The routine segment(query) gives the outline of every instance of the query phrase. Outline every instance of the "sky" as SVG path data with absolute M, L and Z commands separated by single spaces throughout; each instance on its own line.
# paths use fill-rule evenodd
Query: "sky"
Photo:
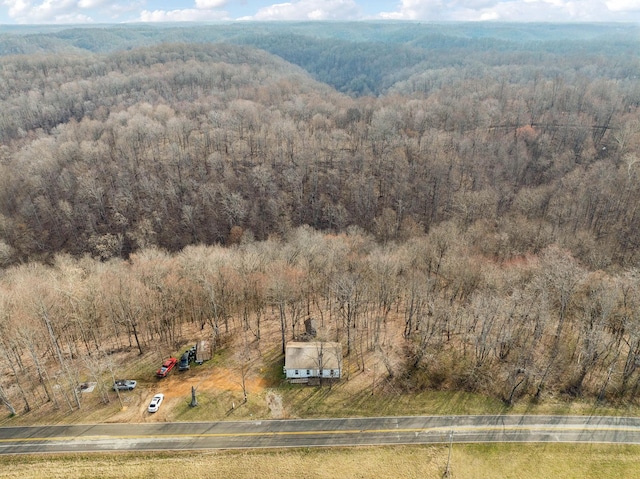
M 81 24 L 104 23 L 161 22 L 272 21 L 307 21 L 314 20 L 339 21 L 390 20 L 431 21 L 575 22 L 627 22 L 640 23 L 640 0 L 292 0 L 279 3 L 272 0 L 21 0 L 0 0 L 0 24 Z

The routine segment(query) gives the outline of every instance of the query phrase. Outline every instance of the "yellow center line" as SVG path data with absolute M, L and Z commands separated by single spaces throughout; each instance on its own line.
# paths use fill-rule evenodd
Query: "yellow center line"
M 577 426 L 555 425 L 464 426 L 457 426 L 453 425 L 428 428 L 359 429 L 341 430 L 295 431 L 236 432 L 222 433 L 202 433 L 131 435 L 114 436 L 106 435 L 63 437 L 58 436 L 50 437 L 8 438 L 0 439 L 0 443 L 34 442 L 51 441 L 93 441 L 109 439 L 118 440 L 165 439 L 195 438 L 252 437 L 296 436 L 315 435 L 329 435 L 411 433 L 450 433 L 451 431 L 459 433 L 470 432 L 491 432 L 495 431 L 512 432 L 527 431 L 534 432 L 555 431 L 553 432 L 600 431 L 640 432 L 640 428 L 629 426 L 607 426 L 589 425 Z

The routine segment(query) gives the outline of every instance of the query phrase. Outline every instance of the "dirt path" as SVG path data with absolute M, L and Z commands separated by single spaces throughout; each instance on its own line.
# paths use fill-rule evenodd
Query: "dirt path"
M 216 368 L 213 372 L 205 377 L 199 376 L 191 376 L 186 377 L 179 373 L 174 373 L 159 385 L 166 398 L 179 397 L 190 396 L 192 386 L 195 386 L 199 392 L 212 390 L 227 391 L 242 391 L 242 380 L 237 371 L 233 371 L 226 368 Z M 260 378 L 245 378 L 246 387 L 252 391 L 260 391 L 264 389 L 266 383 Z
M 185 373 L 173 372 L 166 378 L 159 380 L 157 384 L 149 388 L 140 388 L 130 393 L 125 392 L 121 395 L 124 406 L 121 411 L 111 418 L 108 422 L 152 422 L 169 420 L 169 415 L 174 406 L 180 401 L 190 398 L 192 387 L 196 387 L 198 392 L 209 392 L 218 393 L 226 391 L 242 392 L 242 379 L 238 371 L 216 367 L 214 371 L 196 374 L 192 371 Z M 163 393 L 165 397 L 164 404 L 157 413 L 150 415 L 147 411 L 148 403 L 155 393 Z M 258 377 L 245 377 L 246 388 L 254 394 L 263 390 L 266 386 L 265 380 Z

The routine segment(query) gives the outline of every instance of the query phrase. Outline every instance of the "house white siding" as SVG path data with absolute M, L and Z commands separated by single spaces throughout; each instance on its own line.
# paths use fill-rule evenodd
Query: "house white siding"
M 319 369 L 285 369 L 285 374 L 287 379 L 294 378 L 317 378 L 321 377 L 326 378 L 341 378 L 341 372 L 340 368 L 332 369 L 322 369 L 322 376 Z
M 331 378 L 336 379 L 341 378 L 342 354 L 342 348 L 340 343 L 328 342 L 292 342 L 287 344 L 286 348 L 284 372 L 287 379 Z

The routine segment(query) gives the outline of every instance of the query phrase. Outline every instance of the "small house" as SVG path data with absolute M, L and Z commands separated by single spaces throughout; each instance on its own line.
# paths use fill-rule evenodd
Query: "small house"
M 340 343 L 336 342 L 328 342 L 312 341 L 310 342 L 291 342 L 286 345 L 285 352 L 285 362 L 284 371 L 286 378 L 292 382 L 302 383 L 306 383 L 313 379 L 340 379 L 342 371 L 342 347 Z

